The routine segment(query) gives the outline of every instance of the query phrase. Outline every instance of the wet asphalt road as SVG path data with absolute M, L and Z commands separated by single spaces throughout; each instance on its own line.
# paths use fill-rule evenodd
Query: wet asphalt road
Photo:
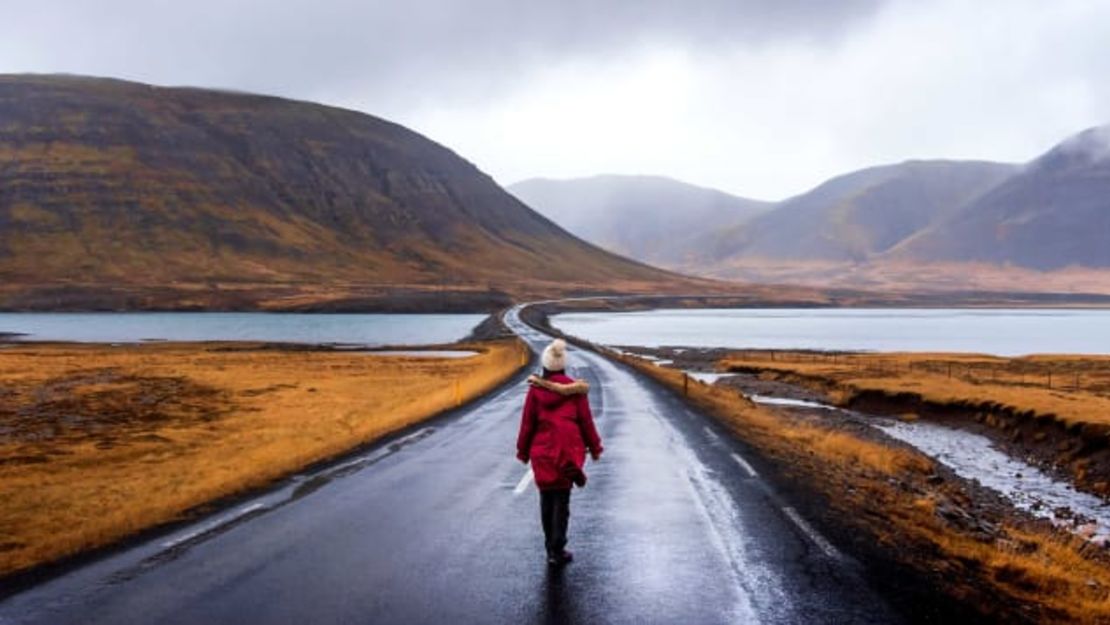
M 453 418 L 442 420 L 314 474 L 297 476 L 278 489 L 191 525 L 69 572 L 0 603 L 0 624 L 19 623 L 726 623 L 889 623 L 901 621 L 861 577 L 860 566 L 839 552 L 775 495 L 724 431 L 674 398 L 599 356 L 571 348 L 571 373 L 592 383 L 591 403 L 607 451 L 600 462 L 588 464 L 589 485 L 573 493 L 569 544 L 577 559 L 562 571 L 545 566 L 536 492 L 526 468 L 514 459 L 514 445 L 525 389 L 522 383 L 492 395 Z M 549 339 L 522 324 L 512 311 L 505 320 L 537 349 Z

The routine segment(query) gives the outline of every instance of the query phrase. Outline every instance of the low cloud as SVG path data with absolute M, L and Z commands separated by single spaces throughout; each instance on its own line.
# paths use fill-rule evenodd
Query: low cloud
M 774 199 L 802 191 L 831 175 L 880 162 L 939 157 L 1026 161 L 1072 132 L 1110 121 L 1110 46 L 1110 5 L 1092 0 L 877 1 L 834 2 L 625 0 L 536 3 L 513 0 L 314 1 L 110 0 L 103 2 L 43 0 L 7 5 L 0 27 L 0 72 L 67 72 L 264 92 L 346 106 L 401 122 L 451 147 L 505 183 L 532 176 L 565 177 L 601 173 L 662 174 L 755 197 Z

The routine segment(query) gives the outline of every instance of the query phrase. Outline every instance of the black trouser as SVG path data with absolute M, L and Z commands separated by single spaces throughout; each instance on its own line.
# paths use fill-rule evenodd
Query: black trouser
M 567 542 L 567 532 L 569 520 L 569 504 L 571 492 L 569 488 L 558 490 L 540 490 L 541 519 L 545 537 L 545 546 L 549 555 L 556 555 L 561 554 Z

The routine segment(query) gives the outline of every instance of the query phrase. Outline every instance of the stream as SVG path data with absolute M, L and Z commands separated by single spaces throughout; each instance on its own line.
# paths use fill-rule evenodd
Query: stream
M 982 435 L 926 421 L 905 421 L 877 415 L 866 415 L 868 424 L 896 439 L 906 443 L 948 467 L 962 478 L 976 481 L 982 486 L 998 493 L 1017 508 L 1070 530 L 1100 545 L 1110 541 L 1110 504 L 1093 495 L 1079 491 L 1067 483 L 1049 475 L 1039 468 L 1012 456 L 997 448 L 991 439 Z M 777 407 L 844 411 L 839 407 L 819 402 L 783 397 L 753 394 L 748 396 L 754 403 Z M 733 374 L 686 371 L 691 377 L 710 384 Z

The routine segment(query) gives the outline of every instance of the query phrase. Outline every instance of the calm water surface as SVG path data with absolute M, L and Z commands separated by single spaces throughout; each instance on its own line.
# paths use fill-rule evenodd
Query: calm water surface
M 394 344 L 418 345 L 453 342 L 466 336 L 485 316 L 478 314 L 307 314 L 285 313 L 0 313 L 0 332 L 28 334 L 21 340 L 49 340 L 95 342 L 131 342 L 145 340 L 195 341 L 228 340 L 358 344 L 375 346 Z
M 653 347 L 672 346 L 790 349 L 902 351 L 955 351 L 1012 355 L 1036 353 L 1067 353 L 1110 354 L 1110 310 L 1006 309 L 707 309 L 703 310 L 662 310 L 622 313 L 571 313 L 554 316 L 551 323 L 565 332 L 603 344 Z

